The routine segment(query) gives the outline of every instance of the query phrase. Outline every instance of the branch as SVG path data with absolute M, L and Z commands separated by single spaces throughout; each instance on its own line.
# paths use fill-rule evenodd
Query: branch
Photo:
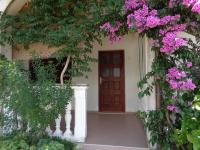
M 69 65 L 70 60 L 71 56 L 68 56 L 64 67 L 62 71 L 60 76 L 60 80 L 61 86 L 64 86 L 64 75 Z

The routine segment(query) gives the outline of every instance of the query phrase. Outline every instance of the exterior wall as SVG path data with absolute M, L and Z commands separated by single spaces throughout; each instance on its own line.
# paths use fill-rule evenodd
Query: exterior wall
M 92 55 L 93 57 L 98 58 L 98 53 L 99 51 L 116 50 L 124 50 L 125 62 L 125 108 L 126 112 L 134 112 L 138 111 L 141 107 L 141 100 L 139 100 L 138 95 L 137 97 L 138 91 L 137 84 L 139 80 L 139 70 L 139 52 L 138 39 L 138 35 L 133 33 L 128 35 L 123 38 L 122 42 L 118 43 L 111 44 L 109 40 L 107 38 L 103 39 L 103 43 L 102 46 L 98 44 L 94 43 L 94 49 Z M 88 79 L 82 77 L 80 78 L 76 78 L 74 79 L 74 83 L 83 84 L 87 84 L 89 85 L 88 94 L 88 110 L 91 111 L 97 111 L 99 110 L 98 101 L 99 103 L 98 92 L 98 63 L 92 63 L 91 66 L 92 71 L 87 74 L 88 75 Z

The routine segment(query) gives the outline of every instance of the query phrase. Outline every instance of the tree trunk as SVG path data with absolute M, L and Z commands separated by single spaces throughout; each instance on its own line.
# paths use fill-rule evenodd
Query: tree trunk
M 64 75 L 69 65 L 69 64 L 71 57 L 72 56 L 68 56 L 64 67 L 61 73 L 60 78 L 60 82 L 61 86 L 64 86 Z

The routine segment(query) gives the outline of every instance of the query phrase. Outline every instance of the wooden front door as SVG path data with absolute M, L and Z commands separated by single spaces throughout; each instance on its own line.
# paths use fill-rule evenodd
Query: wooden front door
M 99 54 L 99 110 L 102 112 L 124 112 L 125 110 L 125 88 L 124 61 L 124 51 L 100 51 Z

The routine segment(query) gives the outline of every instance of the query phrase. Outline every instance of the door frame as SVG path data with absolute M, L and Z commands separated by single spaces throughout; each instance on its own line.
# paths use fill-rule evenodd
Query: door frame
M 118 113 L 123 112 L 121 113 L 125 112 L 125 105 L 126 103 L 125 90 L 126 92 L 125 87 L 125 53 L 123 49 L 116 49 L 114 50 L 99 50 L 98 53 L 98 104 L 99 112 L 109 112 Z M 100 84 L 100 62 L 99 64 L 100 58 L 99 60 L 100 56 L 100 53 L 107 52 L 117 52 L 120 51 L 122 52 L 122 56 L 123 66 L 122 70 L 123 86 L 123 91 L 122 95 L 123 97 L 122 108 L 123 106 L 122 111 L 115 111 L 117 112 L 109 111 L 103 111 L 100 104 L 100 89 L 101 91 Z

